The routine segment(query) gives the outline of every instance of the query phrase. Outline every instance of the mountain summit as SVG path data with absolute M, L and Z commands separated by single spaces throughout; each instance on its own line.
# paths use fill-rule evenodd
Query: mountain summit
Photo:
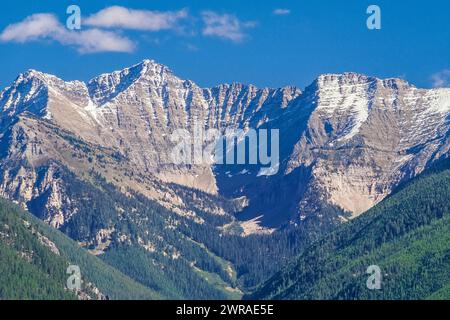
M 449 156 L 450 140 L 450 89 L 419 89 L 400 79 L 379 79 L 353 73 L 321 75 L 303 91 L 296 87 L 262 88 L 236 83 L 202 89 L 192 81 L 181 79 L 166 67 L 148 59 L 124 70 L 101 75 L 86 83 L 79 81 L 64 81 L 55 76 L 31 70 L 20 75 L 11 85 L 0 92 L 0 195 L 16 202 L 49 225 L 60 230 L 84 248 L 138 283 L 167 298 L 212 299 L 239 298 L 273 274 L 277 268 L 325 233 L 366 212 L 436 162 Z M 171 157 L 176 144 L 171 138 L 178 129 L 187 137 L 199 128 L 205 132 L 211 129 L 223 134 L 236 129 L 241 133 L 236 138 L 241 141 L 250 130 L 277 129 L 279 138 L 279 165 L 272 172 L 260 164 L 213 164 L 209 163 L 175 164 Z M 99 281 L 99 287 L 109 294 L 108 288 Z M 87 278 L 100 279 L 91 273 Z
M 379 79 L 354 73 L 320 75 L 304 92 L 295 87 L 274 89 L 236 83 L 201 89 L 193 81 L 180 79 L 168 68 L 151 60 L 145 60 L 134 66 L 95 77 L 87 83 L 76 81 L 65 82 L 55 76 L 32 70 L 20 75 L 13 84 L 0 93 L 0 136 L 2 148 L 0 193 L 27 205 L 40 197 L 44 191 L 52 195 L 42 205 L 48 208 L 47 220 L 60 227 L 72 213 L 65 212 L 64 197 L 71 197 L 58 190 L 55 177 L 47 177 L 45 188 L 38 178 L 41 166 L 48 168 L 66 167 L 75 174 L 85 179 L 93 170 L 120 188 L 129 188 L 161 203 L 171 209 L 186 210 L 185 204 L 174 204 L 177 197 L 169 185 L 173 183 L 231 199 L 240 199 L 243 205 L 239 216 L 250 233 L 258 225 L 265 227 L 278 227 L 289 222 L 302 223 L 306 220 L 320 220 L 324 208 L 330 209 L 332 220 L 340 220 L 361 214 L 387 196 L 401 183 L 412 178 L 436 160 L 449 155 L 449 138 L 450 89 L 419 89 L 400 79 Z M 219 166 L 209 165 L 179 166 L 171 164 L 170 157 L 173 146 L 170 136 L 177 129 L 192 130 L 194 123 L 201 123 L 204 129 L 253 128 L 280 129 L 280 166 L 278 174 L 269 177 L 259 175 L 259 166 Z M 88 147 L 73 146 L 74 139 Z M 96 161 L 99 157 L 105 162 L 101 165 Z

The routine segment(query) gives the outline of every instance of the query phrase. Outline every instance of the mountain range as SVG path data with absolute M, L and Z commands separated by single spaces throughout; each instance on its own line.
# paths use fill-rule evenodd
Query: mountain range
M 274 259 L 282 265 L 303 252 L 305 248 L 335 229 L 364 217 L 367 211 L 386 200 L 399 188 L 449 156 L 450 140 L 450 89 L 420 89 L 401 79 L 381 79 L 354 73 L 320 75 L 309 87 L 262 88 L 236 83 L 203 89 L 192 81 L 180 79 L 168 68 L 151 60 L 145 60 L 134 66 L 96 77 L 86 83 L 81 81 L 65 81 L 55 76 L 32 70 L 19 75 L 14 82 L 0 93 L 0 195 L 16 203 L 52 227 L 62 232 L 109 266 L 141 285 L 167 298 L 240 298 L 278 271 Z M 276 171 L 266 175 L 262 164 L 174 164 L 171 158 L 174 143 L 171 138 L 172 132 L 182 129 L 192 133 L 198 123 L 204 130 L 215 129 L 225 134 L 226 130 L 279 129 L 279 165 Z

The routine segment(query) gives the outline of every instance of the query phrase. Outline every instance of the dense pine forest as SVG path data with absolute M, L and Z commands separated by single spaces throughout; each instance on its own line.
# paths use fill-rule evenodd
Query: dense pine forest
M 245 297 L 251 299 L 450 299 L 450 160 L 445 160 L 417 178 L 399 187 L 395 193 L 358 218 L 346 224 L 306 249 L 286 267 L 262 285 L 252 294 Z M 365 272 L 370 265 L 377 265 L 381 270 L 381 288 L 377 290 L 369 290 L 366 284 L 370 275 Z
M 99 230 L 114 226 L 115 232 L 106 251 L 96 257 L 86 251 L 95 249 L 97 243 L 88 244 L 85 249 L 62 233 L 50 227 L 34 216 L 5 200 L 0 200 L 0 299 L 77 299 L 80 295 L 65 289 L 67 265 L 78 264 L 83 274 L 84 293 L 96 297 L 90 290 L 94 287 L 99 289 L 102 299 L 240 299 L 244 293 L 247 299 L 448 299 L 450 295 L 450 252 L 449 214 L 450 176 L 449 161 L 444 161 L 410 182 L 399 187 L 395 193 L 361 216 L 343 225 L 323 238 L 319 238 L 319 232 L 305 234 L 300 227 L 287 227 L 271 235 L 240 236 L 238 232 L 221 232 L 221 227 L 234 221 L 231 216 L 210 214 L 197 210 L 197 215 L 207 223 L 198 224 L 186 217 L 181 217 L 138 194 L 123 195 L 103 180 L 95 181 L 102 189 L 81 181 L 73 176 L 65 177 L 74 199 L 91 198 L 89 205 L 78 206 L 78 214 L 62 231 L 80 243 L 91 238 Z M 371 265 L 378 265 L 382 271 L 382 289 L 368 290 L 366 268 Z M 155 250 L 145 250 L 141 243 L 153 243 Z M 43 240 L 43 236 L 54 244 L 58 254 Z M 117 215 L 117 207 L 131 214 L 124 216 Z M 126 242 L 120 239 L 121 234 L 130 235 Z M 176 224 L 176 228 L 168 227 L 168 221 Z M 275 274 L 283 265 L 287 267 Z M 179 195 L 185 191 L 180 187 Z
M 139 284 L 81 248 L 72 240 L 60 232 L 52 228 L 22 209 L 8 201 L 0 199 L 0 299 L 75 299 L 88 296 L 93 299 L 100 298 L 95 289 L 99 288 L 102 299 L 158 299 L 165 297 Z M 76 265 L 80 267 L 82 279 L 82 285 L 81 292 L 72 292 L 65 287 L 69 276 L 67 269 L 69 265 Z

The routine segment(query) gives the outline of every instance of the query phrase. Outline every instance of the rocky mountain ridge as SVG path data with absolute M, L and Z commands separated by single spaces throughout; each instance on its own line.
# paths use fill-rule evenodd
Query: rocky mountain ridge
M 379 79 L 354 73 L 321 75 L 303 91 L 294 87 L 274 89 L 238 84 L 221 85 L 210 89 L 197 86 L 194 82 L 176 77 L 170 69 L 151 60 L 146 60 L 129 68 L 96 77 L 87 83 L 76 81 L 66 82 L 54 76 L 33 70 L 20 75 L 13 84 L 0 93 L 0 135 L 2 151 L 0 194 L 27 203 L 45 193 L 50 193 L 45 204 L 49 209 L 49 222 L 58 227 L 75 212 L 63 212 L 70 200 L 53 175 L 54 168 L 63 165 L 86 180 L 94 170 L 125 191 L 128 187 L 183 214 L 192 214 L 168 185 L 172 183 L 233 199 L 246 199 L 239 218 L 269 227 L 277 227 L 288 222 L 300 223 L 309 218 L 317 219 L 325 205 L 351 214 L 336 213 L 337 220 L 361 214 L 388 195 L 400 183 L 415 176 L 435 160 L 449 155 L 449 136 L 450 89 L 419 89 L 400 79 Z M 222 131 L 229 128 L 280 129 L 280 164 L 278 173 L 272 176 L 259 176 L 261 166 L 244 165 L 216 166 L 207 164 L 187 166 L 174 165 L 170 159 L 173 146 L 170 136 L 175 129 L 191 129 L 199 122 L 205 129 L 216 128 Z M 215 213 L 225 213 L 218 206 Z M 45 165 L 45 173 L 38 170 Z

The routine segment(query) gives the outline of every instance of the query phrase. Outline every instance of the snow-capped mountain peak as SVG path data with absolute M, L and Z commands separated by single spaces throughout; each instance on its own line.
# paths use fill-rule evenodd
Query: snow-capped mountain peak
M 268 207 L 287 208 L 277 201 L 284 202 L 302 214 L 315 210 L 317 199 L 359 215 L 389 194 L 400 182 L 421 172 L 428 164 L 449 154 L 450 102 L 450 89 L 419 89 L 401 79 L 380 79 L 356 73 L 326 74 L 319 76 L 304 92 L 293 86 L 275 89 L 237 83 L 219 85 L 212 88 L 201 88 L 192 81 L 179 78 L 168 68 L 151 60 L 145 60 L 128 68 L 100 75 L 85 83 L 78 81 L 66 82 L 54 76 L 31 70 L 20 75 L 14 83 L 0 93 L 1 129 L 13 124 L 13 119 L 27 111 L 50 120 L 54 125 L 72 133 L 84 141 L 118 152 L 136 170 L 146 174 L 152 172 L 163 181 L 185 185 L 213 193 L 232 190 L 232 197 L 249 197 L 253 218 L 265 213 Z M 272 185 L 257 175 L 259 168 L 245 168 L 249 173 L 247 179 L 231 174 L 223 181 L 217 178 L 214 166 L 194 166 L 189 170 L 173 165 L 170 160 L 173 143 L 169 138 L 176 129 L 192 130 L 195 124 L 224 131 L 229 128 L 280 129 L 280 164 L 278 172 L 274 177 L 281 193 L 270 197 L 272 202 L 261 207 L 257 205 L 269 200 L 258 196 Z M 291 194 L 288 190 L 298 190 L 290 199 L 284 199 L 282 195 Z M 27 123 L 28 130 L 33 130 L 33 126 Z
M 88 83 L 89 94 L 94 102 L 99 105 L 102 105 L 109 101 L 127 89 L 135 83 L 139 81 L 152 81 L 155 86 L 162 85 L 166 77 L 174 77 L 173 73 L 165 66 L 157 63 L 153 60 L 146 59 L 141 62 L 130 67 L 121 70 L 103 74 L 91 79 Z

